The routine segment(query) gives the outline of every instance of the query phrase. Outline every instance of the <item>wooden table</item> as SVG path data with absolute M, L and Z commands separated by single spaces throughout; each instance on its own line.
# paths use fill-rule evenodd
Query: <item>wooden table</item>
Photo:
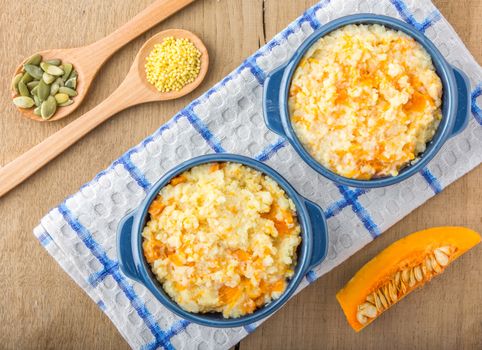
M 21 118 L 12 105 L 7 91 L 15 65 L 25 56 L 45 48 L 78 46 L 95 41 L 114 30 L 149 4 L 151 0 L 124 1 L 100 0 L 57 1 L 51 0 L 0 0 L 1 71 L 0 165 L 10 161 L 103 100 L 122 80 L 139 48 L 146 39 L 158 31 L 169 28 L 186 28 L 199 34 L 207 44 L 212 59 L 208 78 L 196 92 L 178 101 L 144 105 L 122 112 L 114 119 L 101 126 L 18 188 L 0 200 L 0 277 L 1 285 L 0 316 L 0 348 L 33 349 L 127 349 L 127 345 L 110 321 L 62 270 L 33 237 L 32 230 L 43 215 L 129 148 L 154 131 L 176 112 L 235 68 L 248 56 L 317 0 L 282 1 L 267 0 L 200 0 L 136 40 L 116 54 L 101 71 L 87 99 L 74 116 L 55 123 L 38 123 Z M 374 242 L 305 290 L 254 333 L 237 345 L 242 349 L 262 349 L 377 348 L 381 346 L 396 349 L 416 348 L 459 349 L 482 348 L 482 295 L 480 288 L 482 282 L 481 245 L 471 251 L 421 291 L 404 300 L 361 333 L 356 335 L 349 327 L 335 299 L 335 293 L 362 265 L 388 244 L 410 232 L 435 225 L 465 225 L 482 232 L 481 200 L 482 196 L 482 167 L 478 167 L 396 225 Z M 436 4 L 456 29 L 474 56 L 481 62 L 482 4 L 481 0 L 436 0 Z

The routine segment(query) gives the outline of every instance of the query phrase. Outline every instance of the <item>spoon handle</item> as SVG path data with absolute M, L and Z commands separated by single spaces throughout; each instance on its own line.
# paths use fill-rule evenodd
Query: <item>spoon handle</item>
M 85 114 L 70 123 L 3 167 L 0 168 L 0 197 L 21 183 L 84 136 L 100 124 L 105 121 L 118 112 L 136 104 L 149 101 L 148 97 L 144 96 L 142 90 L 132 90 L 132 84 L 138 79 L 133 75 L 128 75 L 124 81 L 107 99 Z
M 102 61 L 106 60 L 115 52 L 129 42 L 157 24 L 196 0 L 156 0 L 150 5 L 128 22 L 109 35 L 90 45 L 83 48 L 83 50 L 88 57 L 91 57 L 93 53 Z

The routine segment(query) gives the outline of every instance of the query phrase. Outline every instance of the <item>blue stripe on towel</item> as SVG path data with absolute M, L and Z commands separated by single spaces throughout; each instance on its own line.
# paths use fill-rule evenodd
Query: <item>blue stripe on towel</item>
M 132 306 L 154 336 L 158 345 L 170 350 L 174 349 L 166 335 L 162 330 L 140 298 L 138 297 L 133 288 L 127 281 L 123 274 L 119 270 L 118 265 L 114 267 L 116 263 L 108 257 L 106 252 L 97 242 L 89 231 L 76 219 L 68 208 L 64 202 L 58 208 L 64 219 L 75 232 L 96 259 L 103 265 L 105 270 L 110 270 L 110 274 L 116 282 L 121 290 L 128 299 Z
M 425 167 L 419 172 L 428 183 L 430 187 L 436 195 L 442 191 L 442 187 L 440 183 L 437 178 L 433 175 L 427 167 Z
M 327 218 L 333 217 L 343 210 L 346 207 L 351 204 L 347 200 L 344 196 L 343 198 L 334 203 L 325 210 L 325 214 Z M 353 197 L 357 199 L 360 195 L 367 193 L 369 190 L 360 189 L 356 189 L 352 191 L 353 193 Z
M 354 212 L 362 222 L 365 227 L 373 238 L 377 237 L 381 234 L 380 230 L 366 210 L 359 202 L 358 199 L 359 196 L 356 191 L 352 190 L 345 186 L 341 185 L 337 185 L 340 192 L 346 200 L 351 207 Z
M 150 188 L 151 184 L 150 183 L 141 171 L 140 169 L 135 166 L 132 162 L 130 158 L 131 152 L 128 152 L 118 160 L 119 163 L 123 165 L 126 170 L 128 171 L 132 178 L 136 181 L 138 185 L 146 191 Z
M 261 161 L 265 161 L 269 159 L 279 150 L 287 145 L 287 141 L 283 138 L 279 138 L 278 140 L 264 148 L 259 154 L 254 157 L 256 160 Z
M 51 236 L 46 232 L 44 232 L 38 236 L 38 239 L 41 245 L 45 247 L 53 240 Z
M 100 299 L 97 303 L 98 306 L 104 313 L 106 309 L 106 307 L 105 303 L 101 300 Z
M 398 12 L 401 18 L 406 22 L 414 27 L 421 32 L 425 32 L 425 30 L 431 26 L 441 18 L 441 16 L 438 10 L 435 10 L 421 22 L 418 22 L 403 0 L 389 0 Z
M 482 111 L 481 107 L 477 104 L 477 98 L 482 95 L 482 83 L 478 83 L 471 95 L 471 108 L 472 114 L 473 114 L 476 121 L 481 125 L 482 125 Z
M 190 106 L 181 112 L 182 116 L 186 117 L 189 122 L 196 130 L 208 144 L 216 153 L 224 153 L 225 151 L 223 147 L 222 147 L 220 143 L 209 129 L 195 113 L 194 113 L 192 104 Z

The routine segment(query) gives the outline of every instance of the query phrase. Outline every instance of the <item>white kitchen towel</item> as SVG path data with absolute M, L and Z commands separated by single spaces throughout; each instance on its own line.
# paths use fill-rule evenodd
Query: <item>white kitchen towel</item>
M 267 163 L 283 175 L 303 195 L 319 204 L 325 211 L 328 218 L 330 247 L 326 260 L 306 276 L 298 291 L 345 260 L 392 225 L 452 182 L 480 164 L 482 157 L 482 114 L 480 97 L 482 89 L 482 70 L 449 24 L 429 0 L 362 0 L 358 1 L 324 0 L 308 10 L 229 75 L 205 94 L 193 102 L 140 144 L 130 150 L 76 193 L 46 215 L 34 232 L 41 243 L 65 270 L 89 295 L 109 317 L 132 348 L 226 349 L 235 344 L 255 329 L 256 325 L 230 329 L 216 329 L 196 325 L 181 319 L 164 308 L 143 286 L 128 279 L 119 270 L 116 257 L 116 228 L 122 217 L 140 203 L 150 186 L 170 168 L 191 157 L 212 152 L 229 152 L 247 155 Z M 289 58 L 306 37 L 322 25 L 338 17 L 361 12 L 378 13 L 400 18 L 426 34 L 436 45 L 449 62 L 465 71 L 471 80 L 471 119 L 465 131 L 447 142 L 440 153 L 420 173 L 397 185 L 368 191 L 338 186 L 319 175 L 306 165 L 286 142 L 267 129 L 262 118 L 262 85 L 267 74 Z

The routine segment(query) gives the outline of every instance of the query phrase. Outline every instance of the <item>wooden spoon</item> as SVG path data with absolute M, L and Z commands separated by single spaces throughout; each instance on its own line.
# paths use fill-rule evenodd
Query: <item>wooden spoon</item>
M 194 1 L 195 0 L 157 0 L 127 23 L 108 36 L 92 44 L 83 47 L 67 49 L 58 49 L 46 50 L 38 53 L 43 56 L 43 60 L 58 58 L 65 62 L 72 63 L 78 74 L 77 95 L 74 99 L 74 103 L 69 106 L 58 108 L 55 115 L 47 121 L 53 121 L 61 119 L 67 116 L 71 113 L 81 104 L 89 89 L 91 84 L 99 70 L 108 58 L 123 46 L 149 29 Z M 33 113 L 34 108 L 26 109 L 18 108 L 23 116 L 38 121 L 46 121 Z M 28 58 L 17 67 L 14 76 L 23 70 L 23 64 Z M 12 97 L 16 97 L 15 93 Z
M 148 40 L 139 51 L 125 79 L 120 85 L 109 97 L 96 107 L 52 135 L 13 161 L 0 168 L 0 197 L 22 182 L 97 126 L 118 112 L 135 105 L 147 102 L 168 100 L 178 98 L 187 94 L 196 88 L 202 81 L 207 73 L 209 61 L 207 49 L 199 38 L 189 31 L 177 29 L 170 29 L 159 33 Z M 146 57 L 157 43 L 170 36 L 189 39 L 201 53 L 201 62 L 200 73 L 193 82 L 176 92 L 161 93 L 153 86 L 147 82 L 144 67 Z

